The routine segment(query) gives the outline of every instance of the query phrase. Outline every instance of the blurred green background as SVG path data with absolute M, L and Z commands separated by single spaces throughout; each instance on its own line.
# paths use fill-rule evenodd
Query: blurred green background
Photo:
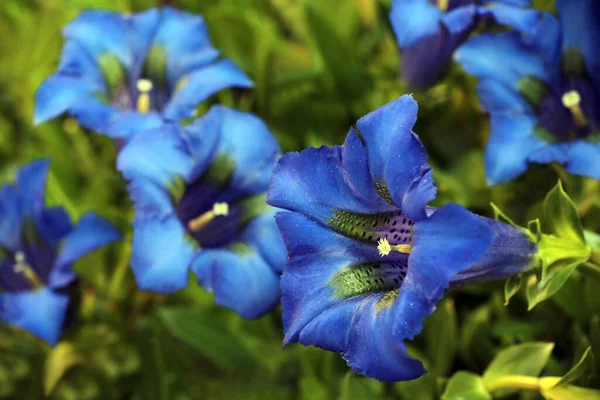
M 294 344 L 281 351 L 282 331 L 279 309 L 256 321 L 245 321 L 229 310 L 214 306 L 212 297 L 190 279 L 189 288 L 170 297 L 137 291 L 128 264 L 133 212 L 125 190 L 125 182 L 115 170 L 115 147 L 110 139 L 80 129 L 75 121 L 64 117 L 34 128 L 32 121 L 35 89 L 57 66 L 63 42 L 60 29 L 86 7 L 135 12 L 166 3 L 204 16 L 213 44 L 251 76 L 257 86 L 252 90 L 228 90 L 220 93 L 199 107 L 202 114 L 214 101 L 256 113 L 266 121 L 286 151 L 297 151 L 309 146 L 341 144 L 350 126 L 361 116 L 409 91 L 398 74 L 401 60 L 387 16 L 390 8 L 390 0 L 185 0 L 165 2 L 142 0 L 3 0 L 0 11 L 0 178 L 10 180 L 19 164 L 41 157 L 52 157 L 47 203 L 64 205 L 75 220 L 90 209 L 108 218 L 125 233 L 125 240 L 87 256 L 75 265 L 81 279 L 72 290 L 74 298 L 70 321 L 59 345 L 52 349 L 27 334 L 0 324 L 0 399 L 302 399 L 438 399 L 448 377 L 460 369 L 481 373 L 502 347 L 530 341 L 554 342 L 555 348 L 544 373 L 560 376 L 576 364 L 597 333 L 599 342 L 600 284 L 575 272 L 558 294 L 529 312 L 523 295 L 519 295 L 505 308 L 502 281 L 450 292 L 417 338 L 408 345 L 412 353 L 424 360 L 430 372 L 414 382 L 387 384 L 353 374 L 339 355 Z M 414 93 L 420 107 L 416 130 L 428 150 L 440 191 L 436 203 L 457 202 L 482 215 L 492 215 L 491 200 L 520 225 L 540 215 L 544 196 L 561 177 L 588 230 L 598 232 L 600 226 L 598 181 L 567 176 L 559 166 L 537 166 L 516 181 L 490 189 L 485 186 L 482 157 L 488 134 L 488 119 L 479 107 L 474 80 L 453 66 L 441 83 L 425 93 Z M 514 399 L 541 399 L 535 391 L 512 395 Z M 538 1 L 538 6 L 551 7 L 550 1 Z

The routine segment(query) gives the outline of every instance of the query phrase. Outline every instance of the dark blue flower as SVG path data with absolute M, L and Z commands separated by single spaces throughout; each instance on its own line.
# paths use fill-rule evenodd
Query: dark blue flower
M 225 59 L 218 60 L 219 51 L 212 47 L 202 17 L 165 7 L 131 15 L 105 11 L 85 11 L 65 27 L 63 34 L 66 39 L 58 71 L 41 84 L 36 96 L 35 123 L 41 123 L 66 112 L 77 118 L 80 124 L 89 129 L 117 138 L 128 138 L 135 132 L 160 126 L 162 119 L 171 120 L 191 117 L 197 105 L 216 92 L 229 87 L 252 87 L 252 82 L 232 61 Z
M 404 96 L 359 119 L 356 131 L 351 129 L 343 146 L 310 148 L 300 153 L 290 153 L 283 156 L 274 169 L 267 200 L 269 204 L 291 211 L 277 214 L 276 218 L 288 251 L 288 263 L 281 280 L 285 344 L 299 342 L 341 353 L 354 371 L 384 381 L 416 379 L 425 372 L 421 363 L 407 355 L 404 342 L 421 332 L 424 318 L 432 313 L 446 289 L 484 280 L 502 278 L 531 267 L 537 248 L 524 230 L 478 216 L 457 205 L 446 205 L 438 209 L 426 206 L 436 193 L 426 153 L 418 138 L 411 130 L 416 120 L 417 104 L 410 96 Z
M 15 185 L 4 184 L 0 190 L 0 320 L 26 330 L 53 345 L 58 341 L 69 300 L 68 296 L 61 291 L 77 278 L 70 266 L 82 256 L 120 238 L 120 234 L 107 222 L 93 213 L 88 213 L 81 218 L 77 225 L 72 226 L 69 217 L 62 207 L 46 208 L 44 204 L 44 193 L 49 164 L 46 159 L 27 164 L 18 171 Z
M 599 50 L 600 32 L 600 4 L 595 0 L 557 0 L 556 5 L 560 21 L 548 13 L 526 36 L 515 32 L 478 36 L 461 47 L 455 57 L 465 70 L 480 79 L 478 90 L 481 103 L 491 116 L 491 136 L 487 146 L 485 157 L 486 176 L 490 185 L 502 183 L 515 178 L 525 172 L 530 162 L 541 163 L 559 162 L 571 173 L 600 179 L 600 54 Z
M 279 155 L 278 144 L 264 123 L 257 116 L 220 106 L 213 106 L 204 117 L 187 126 L 171 124 L 153 131 L 140 132 L 123 149 L 118 159 L 118 167 L 130 181 L 129 190 L 136 207 L 133 243 L 132 266 L 138 285 L 141 289 L 164 293 L 173 292 L 186 286 L 190 268 L 197 276 L 201 285 L 215 293 L 217 303 L 233 309 L 245 318 L 255 318 L 270 310 L 280 300 L 279 277 L 286 258 L 285 249 L 274 218 L 274 210 L 265 203 L 265 195 L 272 169 Z
M 519 9 L 530 5 L 528 0 L 393 0 L 390 20 L 402 53 L 402 75 L 411 87 L 424 90 L 435 83 L 447 69 L 454 52 L 467 38 L 473 31 L 481 18 L 493 20 L 500 24 L 514 27 L 525 32 L 539 19 L 539 11 Z

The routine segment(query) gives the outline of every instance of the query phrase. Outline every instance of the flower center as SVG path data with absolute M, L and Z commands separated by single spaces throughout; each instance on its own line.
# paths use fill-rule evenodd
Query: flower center
M 412 248 L 412 244 L 408 243 L 409 244 L 401 244 L 391 245 L 385 236 L 378 241 L 378 250 L 381 257 L 387 256 L 393 250 L 406 254 L 410 254 Z
M 24 254 L 22 251 L 18 251 L 14 257 L 15 263 L 12 270 L 16 273 L 22 273 L 31 285 L 32 289 L 37 289 L 43 287 L 43 283 L 33 269 L 27 262 Z
M 447 11 L 449 6 L 449 0 L 437 0 L 437 7 L 444 11 Z
M 215 217 L 220 216 L 227 216 L 229 213 L 229 207 L 228 203 L 215 202 L 212 209 L 194 218 L 188 222 L 188 229 L 192 232 L 198 232 L 211 222 Z
M 576 126 L 582 128 L 587 126 L 587 121 L 585 116 L 582 110 L 580 105 L 581 101 L 581 97 L 579 93 L 575 90 L 571 90 L 571 91 L 564 93 L 561 99 L 563 106 L 569 110 L 573 118 L 574 122 Z
M 151 92 L 153 88 L 153 82 L 147 79 L 139 79 L 136 85 L 139 92 L 137 99 L 136 108 L 138 112 L 144 114 L 149 112 L 151 108 L 150 92 Z

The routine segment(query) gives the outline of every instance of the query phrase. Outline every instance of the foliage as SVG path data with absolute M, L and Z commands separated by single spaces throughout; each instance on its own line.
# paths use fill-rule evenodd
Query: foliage
M 484 180 L 482 154 L 489 132 L 489 120 L 479 107 L 474 80 L 453 66 L 441 83 L 426 92 L 414 94 L 420 106 L 416 130 L 428 151 L 440 191 L 436 203 L 456 202 L 476 212 L 527 227 L 540 246 L 541 268 L 508 280 L 477 285 L 449 292 L 418 337 L 407 344 L 409 352 L 424 360 L 429 373 L 415 381 L 387 384 L 352 374 L 337 354 L 297 345 L 281 350 L 282 330 L 280 309 L 254 322 L 245 320 L 228 310 L 214 305 L 213 297 L 191 279 L 187 289 L 169 296 L 137 291 L 130 268 L 132 208 L 125 190 L 125 181 L 115 169 L 116 148 L 110 139 L 82 130 L 73 119 L 61 118 L 39 126 L 32 126 L 35 89 L 57 66 L 62 42 L 61 27 L 86 7 L 134 12 L 158 5 L 155 0 L 51 0 L 45 1 L 5 0 L 0 11 L 0 135 L 0 179 L 9 181 L 20 164 L 42 156 L 53 158 L 46 203 L 64 206 L 74 220 L 89 210 L 104 216 L 126 233 L 123 241 L 84 257 L 74 266 L 81 280 L 71 290 L 75 300 L 70 309 L 68 326 L 59 345 L 52 348 L 20 330 L 0 323 L 0 399 L 197 399 L 438 399 L 488 399 L 505 395 L 523 399 L 597 399 L 600 386 L 600 248 L 600 225 L 600 182 L 570 175 L 557 165 L 535 166 L 517 180 L 488 189 Z M 214 101 L 254 112 L 266 121 L 285 151 L 298 151 L 308 146 L 341 143 L 352 123 L 363 115 L 409 91 L 398 74 L 401 60 L 388 19 L 390 0 L 178 0 L 169 3 L 205 17 L 213 43 L 240 66 L 255 82 L 254 90 L 227 90 L 200 105 L 203 114 Z

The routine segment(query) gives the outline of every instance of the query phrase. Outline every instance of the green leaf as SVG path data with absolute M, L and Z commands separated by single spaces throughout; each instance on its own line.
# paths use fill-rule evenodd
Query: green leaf
M 563 189 L 561 181 L 548 193 L 544 201 L 544 212 L 546 217 L 545 221 L 549 230 L 559 237 L 571 240 L 585 245 L 585 240 L 582 225 L 575 206 L 570 198 Z
M 594 315 L 591 320 L 590 325 L 590 332 L 589 337 L 591 346 L 591 350 L 594 357 L 596 369 L 600 371 L 600 316 Z
M 593 372 L 594 364 L 593 355 L 591 351 L 591 347 L 588 347 L 582 356 L 579 362 L 569 371 L 564 375 L 557 385 L 561 385 L 571 383 L 584 376 Z
M 468 372 L 460 371 L 452 376 L 442 396 L 442 400 L 490 400 L 493 398 L 486 389 L 482 378 L 475 374 Z
M 542 389 L 541 394 L 548 400 L 596 400 L 600 399 L 600 391 L 598 390 L 588 389 L 570 385 L 561 385 Z
M 436 381 L 433 373 L 428 373 L 415 380 L 396 383 L 394 386 L 395 391 L 399 394 L 401 399 L 408 399 L 412 398 L 422 400 L 435 400 L 439 397 L 436 394 Z
M 498 379 L 508 375 L 518 375 L 535 376 L 539 375 L 547 363 L 554 346 L 554 343 L 535 342 L 511 346 L 501 351 L 492 361 L 483 374 L 483 381 L 486 387 L 493 386 L 493 382 Z
M 507 279 L 505 283 L 504 294 L 505 301 L 504 306 L 508 305 L 511 298 L 518 293 L 522 285 L 523 278 L 517 275 L 513 275 Z
M 233 368 L 239 366 L 248 366 L 256 362 L 250 352 L 236 336 L 229 332 L 227 328 L 217 323 L 214 318 L 210 318 L 199 312 L 185 308 L 163 308 L 158 311 L 159 319 L 171 334 L 193 348 L 216 364 L 224 368 Z
M 528 304 L 528 310 L 533 309 L 536 305 L 552 296 L 559 291 L 573 272 L 582 262 L 579 258 L 578 260 L 560 260 L 548 267 L 546 275 L 542 280 L 538 280 L 538 278 L 535 274 L 531 274 L 527 280 L 526 293 Z
M 542 235 L 538 244 L 539 248 L 538 254 L 543 264 L 543 269 L 542 278 L 544 280 L 548 267 L 561 260 L 573 259 L 572 260 L 578 259 L 580 262 L 584 262 L 588 260 L 591 254 L 591 250 L 587 245 L 560 237 L 549 235 Z
M 68 370 L 83 361 L 81 357 L 79 356 L 72 343 L 68 342 L 61 342 L 52 349 L 46 361 L 44 379 L 44 392 L 47 397 L 53 392 L 57 385 Z
M 445 376 L 450 372 L 455 356 L 458 345 L 458 334 L 456 310 L 452 299 L 447 299 L 440 303 L 433 314 L 425 320 L 425 330 L 427 343 L 426 352 L 428 358 L 431 362 L 428 370 L 433 370 L 437 376 Z
M 596 233 L 591 231 L 585 230 L 584 233 L 584 237 L 587 244 L 593 249 L 597 251 L 600 251 L 600 235 L 596 234 Z
M 511 219 L 502 212 L 499 207 L 498 207 L 493 203 L 489 203 L 492 208 L 494 212 L 494 217 L 495 219 L 500 221 L 505 222 L 513 226 L 517 227 L 518 225 L 514 223 Z

